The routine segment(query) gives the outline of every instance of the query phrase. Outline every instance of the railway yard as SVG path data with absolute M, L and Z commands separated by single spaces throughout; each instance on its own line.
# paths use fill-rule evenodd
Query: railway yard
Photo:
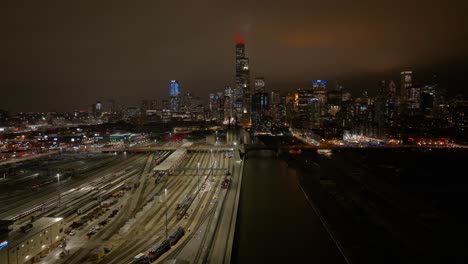
M 8 178 L 0 181 L 0 219 L 11 221 L 17 227 L 23 226 L 41 217 L 54 217 L 64 219 L 63 238 L 57 247 L 51 248 L 33 262 L 40 263 L 163 263 L 167 260 L 177 259 L 193 263 L 205 263 L 210 255 L 213 241 L 219 241 L 219 236 L 215 235 L 225 199 L 232 187 L 231 180 L 240 173 L 239 164 L 235 161 L 240 159 L 238 153 L 231 148 L 190 147 L 186 148 L 179 147 L 172 150 L 162 149 L 144 153 L 114 153 L 88 152 L 62 153 L 1 167 L 4 172 L 9 174 Z

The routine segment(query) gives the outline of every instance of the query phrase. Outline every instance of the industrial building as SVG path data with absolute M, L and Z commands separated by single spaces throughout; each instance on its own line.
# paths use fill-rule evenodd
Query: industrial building
M 0 264 L 13 264 L 32 263 L 37 261 L 42 257 L 46 256 L 50 251 L 52 249 L 60 244 L 64 236 L 64 222 L 62 218 L 42 217 L 35 221 L 21 226 L 11 228 L 2 228 L 4 234 L 0 234 Z M 8 224 L 2 221 L 2 225 Z

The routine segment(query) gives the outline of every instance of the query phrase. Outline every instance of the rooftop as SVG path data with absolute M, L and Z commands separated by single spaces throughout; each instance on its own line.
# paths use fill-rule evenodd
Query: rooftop
M 36 220 L 36 221 L 32 223 L 32 227 L 28 231 L 24 232 L 21 230 L 20 226 L 15 226 L 15 229 L 10 233 L 8 237 L 9 244 L 12 248 L 13 247 L 19 244 L 33 236 L 39 233 L 45 229 L 62 220 L 64 218 L 43 217 Z

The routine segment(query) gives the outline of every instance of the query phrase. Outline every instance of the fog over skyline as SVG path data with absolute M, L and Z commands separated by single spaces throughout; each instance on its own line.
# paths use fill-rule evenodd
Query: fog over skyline
M 234 40 L 237 33 L 245 36 L 247 53 L 250 59 L 251 77 L 261 76 L 266 78 L 267 88 L 288 91 L 307 86 L 312 79 L 340 80 L 345 87 L 357 95 L 359 91 L 367 90 L 372 93 L 381 78 L 392 79 L 399 84 L 398 73 L 403 70 L 414 70 L 417 79 L 423 80 L 435 72 L 439 75 L 443 84 L 453 93 L 466 92 L 468 80 L 468 19 L 465 14 L 466 4 L 461 1 L 348 1 L 329 0 L 325 1 L 172 1 L 87 1 L 69 2 L 44 0 L 46 1 L 10 1 L 0 12 L 0 27 L 2 34 L 0 64 L 0 85 L 3 99 L 0 108 L 12 111 L 68 111 L 85 108 L 96 100 L 114 99 L 126 105 L 137 106 L 141 100 L 168 97 L 170 79 L 180 81 L 182 92 L 190 91 L 207 101 L 209 92 L 221 91 L 226 84 L 233 85 L 235 61 Z

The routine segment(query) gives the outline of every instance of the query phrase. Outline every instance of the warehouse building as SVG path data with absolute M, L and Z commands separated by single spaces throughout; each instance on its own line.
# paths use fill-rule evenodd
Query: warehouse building
M 32 263 L 47 255 L 50 251 L 50 250 L 59 245 L 64 236 L 64 222 L 62 218 L 43 217 L 33 222 L 20 227 L 6 228 L 2 228 L 4 234 L 0 234 L 0 263 L 5 264 L 13 264 Z M 1 223 L 5 225 L 6 221 Z

